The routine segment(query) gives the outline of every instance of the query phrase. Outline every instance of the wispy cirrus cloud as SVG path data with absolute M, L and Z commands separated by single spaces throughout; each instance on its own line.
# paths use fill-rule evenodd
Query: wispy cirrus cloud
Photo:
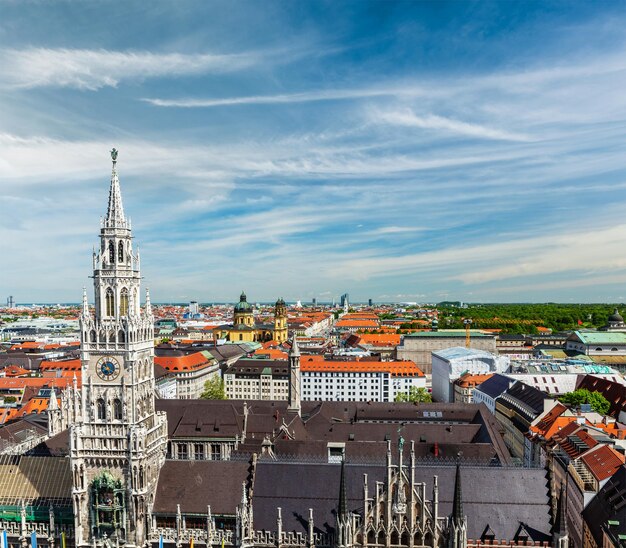
M 576 228 L 578 221 L 573 219 L 570 224 L 557 233 L 546 235 L 538 235 L 475 245 L 453 246 L 428 252 L 401 254 L 355 254 L 336 263 L 332 268 L 332 274 L 339 276 L 357 275 L 361 278 L 406 274 L 418 269 L 431 272 L 448 270 L 445 279 L 463 282 L 469 286 L 556 274 L 568 273 L 573 277 L 584 277 L 589 273 L 626 271 L 626 259 L 615 253 L 615 249 L 626 247 L 626 225 L 599 226 L 585 231 Z M 585 249 L 585 263 L 580 262 L 580 249 Z
M 532 141 L 531 137 L 527 135 L 494 128 L 484 125 L 462 121 L 428 113 L 420 115 L 408 108 L 399 110 L 375 111 L 371 113 L 371 120 L 377 123 L 381 123 L 412 128 L 439 130 L 451 133 L 464 135 L 477 138 L 498 140 L 517 141 Z
M 192 54 L 174 53 L 156 53 L 148 51 L 121 51 L 101 49 L 59 49 L 43 48 L 9 49 L 0 49 L 0 63 L 3 67 L 0 85 L 16 88 L 65 87 L 87 90 L 97 90 L 104 87 L 115 87 L 122 81 L 168 76 L 185 76 L 209 73 L 225 73 L 247 68 L 259 62 L 261 56 L 255 52 L 230 54 L 196 53 Z
M 176 99 L 144 98 L 141 100 L 155 106 L 166 107 L 191 108 L 203 108 L 244 105 L 261 105 L 284 104 L 359 99 L 389 96 L 418 96 L 425 93 L 417 87 L 390 87 L 388 88 L 378 88 L 322 90 L 317 90 L 299 93 L 295 93 L 234 97 L 220 98 L 182 98 Z

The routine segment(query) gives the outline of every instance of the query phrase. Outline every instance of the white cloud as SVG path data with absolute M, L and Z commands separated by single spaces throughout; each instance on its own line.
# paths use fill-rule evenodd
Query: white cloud
M 374 122 L 414 128 L 437 130 L 441 130 L 452 133 L 487 139 L 514 141 L 531 141 L 530 137 L 524 134 L 511 132 L 473 123 L 469 123 L 432 114 L 417 115 L 409 108 L 400 110 L 380 111 L 373 112 L 371 118 Z
M 424 93 L 417 88 L 396 88 L 392 87 L 381 89 L 372 88 L 336 90 L 322 90 L 299 93 L 268 95 L 233 97 L 219 99 L 207 98 L 187 98 L 175 99 L 145 98 L 141 100 L 157 106 L 166 107 L 193 108 L 204 108 L 225 106 L 246 105 L 283 104 L 325 101 L 357 99 L 397 95 L 417 96 Z
M 450 247 L 434 251 L 393 256 L 380 253 L 357 254 L 335 263 L 331 270 L 333 276 L 363 280 L 364 279 L 405 274 L 417 271 L 426 272 L 440 271 L 445 273 L 446 279 L 460 281 L 469 286 L 521 278 L 567 273 L 574 277 L 584 277 L 592 272 L 614 272 L 626 269 L 626 258 L 615 251 L 626 247 L 626 225 L 622 224 L 582 231 L 572 226 L 565 228 L 559 233 L 542 236 L 532 236 L 486 244 Z
M 96 90 L 105 86 L 114 87 L 124 80 L 138 80 L 154 77 L 232 72 L 246 68 L 258 62 L 259 56 L 253 53 L 229 54 L 208 54 L 157 53 L 142 51 L 116 51 L 106 50 L 32 48 L 28 49 L 0 49 L 0 64 L 3 68 L 0 79 L 1 85 L 18 88 L 33 88 L 49 86 Z

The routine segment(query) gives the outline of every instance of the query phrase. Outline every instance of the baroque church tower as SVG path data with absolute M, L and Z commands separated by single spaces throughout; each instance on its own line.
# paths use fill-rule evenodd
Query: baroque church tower
M 281 344 L 287 341 L 288 335 L 287 312 L 286 303 L 282 297 L 275 302 L 274 317 L 274 328 L 273 339 Z
M 140 308 L 140 254 L 133 251 L 130 221 L 125 217 L 116 167 L 118 153 L 114 148 L 111 152 L 113 163 L 107 214 L 101 222 L 99 250 L 93 254 L 93 272 L 95 303 L 95 314 L 90 313 L 85 290 L 80 321 L 81 333 L 82 393 L 79 418 L 70 425 L 70 451 L 73 479 L 73 500 L 77 546 L 144 546 L 149 532 L 150 516 L 159 472 L 165 460 L 167 440 L 166 414 L 155 412 L 154 345 L 153 318 L 148 290 L 144 309 Z

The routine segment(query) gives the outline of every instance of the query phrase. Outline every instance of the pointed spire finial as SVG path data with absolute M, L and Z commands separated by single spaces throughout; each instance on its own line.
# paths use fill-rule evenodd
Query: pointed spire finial
M 87 287 L 83 287 L 83 291 L 82 308 L 83 316 L 88 316 L 89 312 L 87 295 L 86 288 Z
M 146 288 L 146 297 L 145 310 L 147 315 L 152 315 L 152 310 L 150 298 L 150 293 L 149 288 Z
M 246 482 L 244 481 L 242 481 L 242 496 L 241 503 L 243 507 L 247 506 L 247 501 Z
M 462 494 L 461 483 L 460 460 L 459 458 L 456 465 L 456 472 L 454 492 L 453 509 L 451 518 L 455 523 L 460 524 L 464 520 L 463 509 Z
M 294 335 L 291 348 L 289 353 L 289 357 L 300 357 L 300 353 L 299 348 L 297 342 L 297 337 L 298 336 Z
M 58 410 L 58 405 L 55 388 L 53 387 L 52 387 L 50 392 L 48 408 L 49 411 L 54 411 Z
M 339 520 L 345 519 L 348 515 L 347 500 L 347 493 L 345 475 L 345 454 L 341 461 L 340 484 L 340 488 L 338 508 L 338 513 L 337 515 Z
M 125 228 L 127 224 L 124 214 L 118 176 L 117 174 L 116 167 L 118 152 L 114 147 L 111 151 L 112 165 L 112 173 L 107 214 L 104 222 L 104 226 L 109 227 L 120 227 Z
M 567 525 L 565 508 L 566 500 L 565 487 L 563 482 L 561 485 L 559 497 L 557 501 L 555 521 L 555 534 L 560 535 L 567 535 Z

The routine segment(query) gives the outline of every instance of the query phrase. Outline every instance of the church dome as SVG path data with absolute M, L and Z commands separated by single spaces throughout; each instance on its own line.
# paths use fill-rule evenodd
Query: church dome
M 234 308 L 235 312 L 247 312 L 252 311 L 252 305 L 247 302 L 247 298 L 245 292 L 242 291 L 241 295 L 240 296 L 240 302 L 236 304 Z
M 624 321 L 623 317 L 619 314 L 617 307 L 614 311 L 614 313 L 609 316 L 608 321 L 611 323 L 623 323 Z

